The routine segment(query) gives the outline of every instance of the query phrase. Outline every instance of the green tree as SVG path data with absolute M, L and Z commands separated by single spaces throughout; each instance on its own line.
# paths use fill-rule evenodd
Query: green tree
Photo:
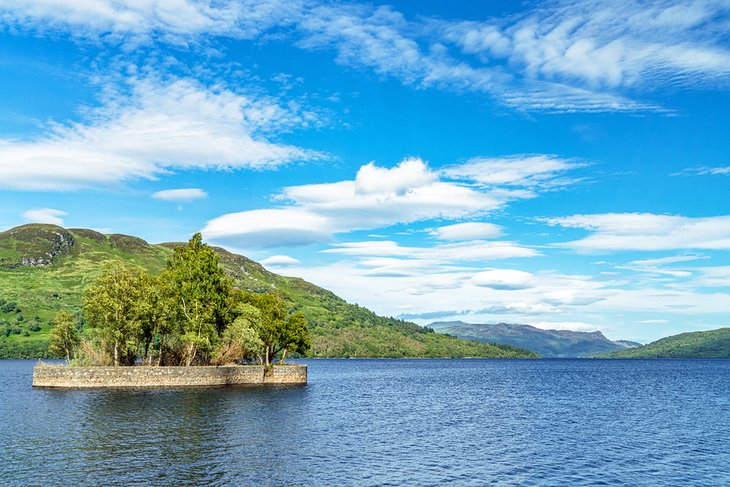
M 311 348 L 311 340 L 304 313 L 298 312 L 290 315 L 284 323 L 280 333 L 279 344 L 283 346 L 281 358 L 279 362 L 283 364 L 288 350 L 303 355 L 307 353 Z
M 116 261 L 105 265 L 100 276 L 84 293 L 84 317 L 89 326 L 97 331 L 99 337 L 108 354 L 113 358 L 114 365 L 133 365 L 136 359 L 137 351 L 143 336 L 144 315 L 142 310 L 149 277 L 143 269 L 130 267 Z
M 166 342 L 169 343 L 171 335 L 174 331 L 174 324 L 170 315 L 170 300 L 166 292 L 166 286 L 162 276 L 154 276 L 142 275 L 140 281 L 140 299 L 137 309 L 141 330 L 142 352 L 142 361 L 151 364 L 153 359 L 153 346 L 156 341 L 159 348 L 158 364 L 162 365 Z
M 277 354 L 282 353 L 282 363 L 288 350 L 303 354 L 307 353 L 311 345 L 308 328 L 303 313 L 288 315 L 284 300 L 276 293 L 246 293 L 243 300 L 259 309 L 260 317 L 255 323 L 255 328 L 263 344 L 263 363 L 267 368 L 272 364 Z
M 255 328 L 256 324 L 261 319 L 261 313 L 259 309 L 249 304 L 240 304 L 236 310 L 238 315 L 233 322 L 224 331 L 212 359 L 213 365 L 224 365 L 248 361 L 256 357 L 260 358 L 263 352 L 264 345 Z
M 170 317 L 179 327 L 178 333 L 183 344 L 183 356 L 182 360 L 185 365 L 191 365 L 200 351 L 206 352 L 210 351 L 230 320 L 231 302 L 231 285 L 219 263 L 218 255 L 207 245 L 203 243 L 201 233 L 196 233 L 187 245 L 176 248 L 162 276 L 170 302 Z
M 70 362 L 72 355 L 75 355 L 75 350 L 79 343 L 79 336 L 72 314 L 65 310 L 60 310 L 55 316 L 52 321 L 52 326 L 50 334 L 49 352 L 56 356 L 65 356 L 67 362 Z

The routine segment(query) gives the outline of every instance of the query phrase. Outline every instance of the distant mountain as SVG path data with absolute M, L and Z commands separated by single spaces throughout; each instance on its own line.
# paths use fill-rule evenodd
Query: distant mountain
M 80 315 L 83 291 L 98 275 L 105 262 L 117 260 L 142 267 L 153 273 L 161 272 L 177 243 L 151 244 L 137 237 L 116 234 L 106 235 L 89 229 L 67 229 L 53 225 L 31 224 L 0 232 L 0 358 L 32 358 L 44 356 L 47 352 L 49 322 L 59 309 L 64 308 Z M 529 351 L 448 337 L 410 322 L 379 316 L 364 307 L 348 303 L 331 292 L 301 279 L 281 276 L 268 271 L 259 263 L 220 248 L 215 248 L 227 273 L 238 288 L 258 292 L 274 290 L 281 292 L 293 310 L 302 311 L 306 316 L 312 336 L 312 355 L 319 357 L 535 357 Z
M 495 324 L 472 324 L 458 321 L 431 323 L 429 326 L 438 332 L 455 336 L 460 338 L 491 343 L 504 344 L 525 348 L 532 350 L 547 358 L 565 358 L 586 357 L 598 354 L 620 350 L 639 345 L 638 343 L 625 341 L 612 341 L 608 339 L 600 332 L 582 332 L 562 330 L 544 330 L 529 325 L 501 323 Z
M 634 348 L 600 355 L 605 358 L 709 358 L 730 358 L 730 328 L 721 328 L 716 330 L 684 333 L 663 338 L 649 344 Z

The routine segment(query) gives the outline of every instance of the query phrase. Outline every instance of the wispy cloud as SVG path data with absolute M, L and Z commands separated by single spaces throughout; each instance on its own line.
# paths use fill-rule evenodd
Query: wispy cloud
M 53 123 L 48 128 L 47 133 L 30 140 L 0 140 L 0 187 L 8 189 L 45 190 L 67 190 L 79 188 L 107 186 L 134 179 L 153 179 L 162 174 L 177 170 L 206 169 L 270 168 L 296 160 L 311 160 L 322 156 L 316 152 L 267 140 L 266 135 L 299 123 L 297 115 L 267 99 L 258 99 L 238 94 L 221 87 L 206 87 L 191 79 L 173 79 L 164 81 L 154 77 L 128 79 L 129 92 L 109 94 L 100 108 L 91 111 L 84 122 Z
M 95 2 L 29 0 L 25 1 L 3 0 L 0 5 L 5 20 L 32 29 L 64 30 L 78 36 L 113 42 L 172 42 L 181 44 L 219 37 L 243 39 L 285 38 L 302 49 L 330 51 L 340 64 L 369 70 L 413 86 L 482 93 L 517 109 L 557 112 L 590 111 L 632 111 L 663 110 L 654 103 L 641 100 L 658 87 L 667 85 L 704 86 L 726 85 L 730 77 L 730 52 L 722 41 L 728 29 L 729 6 L 723 0 L 656 0 L 648 2 L 621 0 L 612 2 L 552 0 L 517 15 L 474 21 L 423 18 L 411 19 L 391 6 L 299 0 L 233 1 L 213 2 L 182 0 L 171 3 L 100 0 Z
M 62 217 L 68 215 L 65 211 L 49 208 L 38 208 L 25 211 L 23 214 L 23 218 L 30 223 L 36 223 L 51 224 L 60 226 L 64 226 L 64 221 Z
M 159 191 L 152 194 L 152 198 L 158 200 L 176 202 L 189 202 L 194 200 L 207 198 L 208 196 L 207 192 L 199 188 L 181 188 L 179 189 L 171 189 Z
M 559 246 L 587 252 L 679 250 L 686 249 L 730 250 L 730 216 L 695 218 L 673 215 L 665 215 L 646 213 L 609 213 L 605 214 L 574 215 L 566 217 L 542 219 L 549 225 L 581 229 L 593 232 L 587 237 L 577 240 L 555 244 Z
M 700 166 L 698 167 L 688 168 L 678 172 L 672 174 L 672 176 L 686 176 L 697 175 L 701 176 L 708 175 L 730 175 L 730 166 L 718 166 L 714 167 L 706 166 Z
M 441 240 L 458 241 L 464 241 L 499 237 L 503 235 L 503 229 L 501 226 L 485 222 L 466 222 L 443 226 L 434 229 L 429 233 Z

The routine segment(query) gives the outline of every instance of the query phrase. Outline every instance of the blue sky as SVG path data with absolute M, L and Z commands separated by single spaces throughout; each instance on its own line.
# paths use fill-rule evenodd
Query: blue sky
M 0 0 L 0 229 L 35 221 L 138 235 L 152 242 L 184 240 L 198 230 L 210 241 L 257 259 L 275 272 L 303 277 L 383 315 L 401 316 L 423 324 L 438 320 L 529 323 L 539 327 L 604 332 L 608 337 L 649 341 L 669 334 L 727 326 L 730 309 L 730 118 L 730 4 L 726 1 L 517 2 L 494 5 L 484 2 L 393 2 L 353 3 L 296 0 L 220 1 L 171 0 L 167 2 Z

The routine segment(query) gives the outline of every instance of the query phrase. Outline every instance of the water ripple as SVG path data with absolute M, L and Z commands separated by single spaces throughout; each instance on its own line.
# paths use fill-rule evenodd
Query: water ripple
M 572 485 L 730 485 L 728 433 L 730 429 L 730 361 L 456 360 L 310 360 L 310 384 L 304 387 L 187 389 L 151 391 L 73 391 L 33 390 L 30 386 L 33 361 L 0 361 L 0 485 L 207 485 L 309 486 Z

